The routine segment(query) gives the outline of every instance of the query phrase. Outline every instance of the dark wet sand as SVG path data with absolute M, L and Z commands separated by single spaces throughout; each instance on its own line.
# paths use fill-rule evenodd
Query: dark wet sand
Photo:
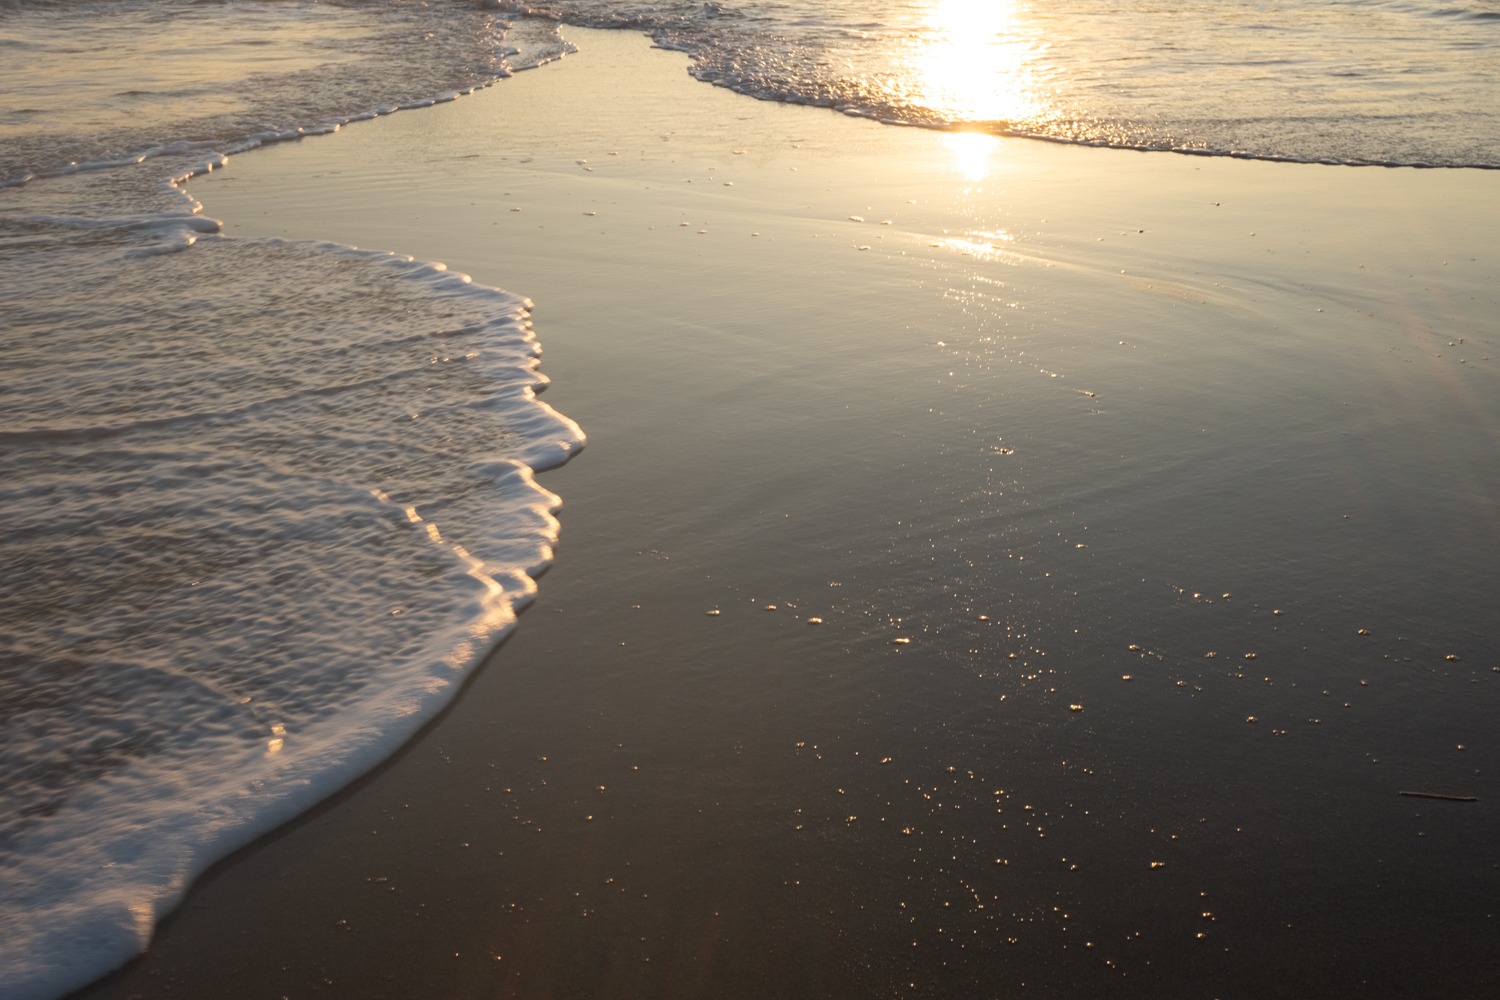
M 585 426 L 590 448 L 542 482 L 565 499 L 559 557 L 518 630 L 438 722 L 369 779 L 212 872 L 163 926 L 148 955 L 79 997 L 1372 997 L 1491 996 L 1500 985 L 1500 790 L 1492 722 L 1500 702 L 1500 569 L 1500 349 L 1493 327 L 1497 175 L 1242 163 L 1002 142 L 977 180 L 944 137 L 747 100 L 688 80 L 681 59 L 627 34 L 579 33 L 582 53 L 472 98 L 241 158 L 192 190 L 231 233 L 334 239 L 432 257 L 534 299 L 553 405 Z M 1477 803 L 1409 799 L 1403 789 L 1478 796 Z

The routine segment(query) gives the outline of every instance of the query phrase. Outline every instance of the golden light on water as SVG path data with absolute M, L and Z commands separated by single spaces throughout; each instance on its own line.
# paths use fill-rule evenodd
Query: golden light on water
M 1017 0 L 936 0 L 923 16 L 924 31 L 907 60 L 910 92 L 903 96 L 949 122 L 998 123 L 1008 124 L 1033 119 L 1046 113 L 1046 102 L 1037 78 L 1040 46 L 1019 14 L 1022 6 Z
M 947 236 L 932 245 L 939 246 L 982 261 L 997 261 L 1016 265 L 1021 259 L 1007 248 L 1014 242 L 1014 236 L 1009 232 L 1002 229 L 975 229 L 959 235 Z

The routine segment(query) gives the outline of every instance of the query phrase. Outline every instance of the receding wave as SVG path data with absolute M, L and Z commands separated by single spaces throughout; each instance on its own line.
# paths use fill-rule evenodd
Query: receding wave
M 526 301 L 431 264 L 329 244 L 224 239 L 179 184 L 260 143 L 332 130 L 344 121 L 445 100 L 565 50 L 550 21 L 512 30 L 491 5 L 414 3 L 240 4 L 88 0 L 67 4 L 0 1 L 0 294 L 7 391 L 0 398 L 0 709 L 0 984 L 6 998 L 53 998 L 136 955 L 197 874 L 220 857 L 309 807 L 386 757 L 453 696 L 472 666 L 510 629 L 556 545 L 558 500 L 531 473 L 564 461 L 584 444 L 581 429 L 535 397 L 544 385 Z
M 563 54 L 569 47 L 542 23 L 515 27 L 490 3 L 429 4 L 414 0 L 388 0 L 379 4 L 342 0 L 314 4 L 203 4 L 182 0 L 81 0 L 68 4 L 6 0 L 0 7 L 0 35 L 14 52 L 0 68 L 0 184 L 87 167 L 107 167 L 167 153 L 202 150 L 232 153 L 273 141 L 332 131 L 347 122 L 451 99 Z M 115 65 L 121 59 L 134 60 L 132 88 L 121 88 Z M 95 35 L 110 37 L 109 46 L 87 41 Z
M 1500 35 L 1493 6 L 1479 2 L 1413 3 L 1313 0 L 1271 8 L 1222 0 L 1131 6 L 1103 0 L 938 2 L 875 8 L 855 0 L 826 0 L 815 9 L 749 0 L 734 5 L 563 0 L 534 4 L 505 0 L 501 9 L 590 26 L 641 30 L 659 45 L 690 53 L 694 77 L 762 99 L 826 107 L 887 123 L 982 131 L 1098 146 L 1323 163 L 1463 167 L 1500 167 Z
M 7 529 L 0 541 L 0 691 L 7 723 L 0 782 L 0 921 L 8 928 L 0 974 L 17 996 L 54 996 L 129 958 L 206 864 L 304 809 L 386 756 L 453 694 L 469 669 L 510 627 L 556 543 L 555 497 L 534 483 L 530 470 L 562 462 L 583 443 L 579 428 L 532 397 L 542 383 L 525 300 L 476 286 L 436 265 L 322 244 L 200 238 L 189 250 L 140 262 L 88 230 L 63 229 L 43 248 L 34 224 L 22 251 L 2 253 L 10 330 L 0 479 Z

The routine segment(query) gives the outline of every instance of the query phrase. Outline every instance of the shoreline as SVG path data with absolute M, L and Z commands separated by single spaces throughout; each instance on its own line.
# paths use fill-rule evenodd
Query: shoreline
M 1430 962 L 1481 952 L 1500 935 L 1481 903 L 1496 877 L 1437 860 L 1403 860 L 1371 888 L 1357 873 L 1423 839 L 1422 858 L 1469 857 L 1495 826 L 1494 750 L 1478 728 L 1497 695 L 1481 601 L 1494 571 L 1459 565 L 1416 598 L 1378 581 L 1396 555 L 1371 551 L 1409 512 L 1372 499 L 1372 484 L 1431 506 L 1442 552 L 1495 537 L 1485 436 L 1422 451 L 1430 423 L 1371 401 L 1409 386 L 1447 387 L 1446 405 L 1478 428 L 1497 427 L 1484 234 L 1494 228 L 1494 176 L 1331 176 L 1354 168 L 1157 158 L 1010 139 L 984 144 L 750 99 L 697 82 L 627 33 L 572 31 L 581 52 L 455 102 L 257 151 L 187 186 L 233 234 L 331 238 L 435 259 L 534 301 L 551 403 L 590 433 L 588 452 L 540 481 L 564 499 L 562 541 L 535 605 L 454 703 L 389 763 L 202 878 L 142 960 L 75 996 L 430 995 L 941 996 L 956 993 L 1147 996 L 1195 983 L 1299 982 L 1329 996 L 1358 992 L 1355 961 L 1399 984 L 1430 983 Z M 1423 673 L 1395 674 L 1351 639 L 1356 622 L 1400 615 Z M 1450 915 L 1421 940 L 1375 913 L 1424 884 Z M 1411 818 L 1397 785 L 1478 790 L 1479 808 Z M 1281 684 L 1249 689 L 1204 666 L 1203 648 L 1226 640 Z M 1309 889 L 1306 901 L 1266 899 L 1266 872 L 1286 844 L 1330 871 L 1279 870 Z M 1358 705 L 1318 744 L 1297 679 Z M 1409 326 L 1367 314 L 1375 290 L 1389 302 L 1449 310 L 1444 323 Z M 1306 541 L 1333 570 L 1266 557 L 1278 539 Z M 1357 911 L 1319 942 L 1301 934 L 1338 899 Z M 1478 996 L 1485 984 L 1454 966 L 1443 991 Z M 1376 830 L 1350 849 L 1339 816 Z M 1371 283 L 1335 252 L 1367 251 Z M 602 91 L 632 115 L 596 114 Z M 1330 966 L 1327 942 L 1362 948 Z M 1386 228 L 1412 237 L 1399 246 L 1370 240 Z M 1418 693 L 1420 728 L 1396 705 Z M 1420 489 L 1437 478 L 1460 487 L 1447 497 Z M 1350 447 L 1366 462 L 1329 472 Z

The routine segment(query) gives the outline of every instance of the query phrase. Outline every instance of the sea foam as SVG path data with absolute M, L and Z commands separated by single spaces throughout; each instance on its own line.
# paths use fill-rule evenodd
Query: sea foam
M 535 483 L 530 470 L 565 461 L 584 441 L 580 430 L 533 396 L 542 383 L 525 300 L 474 285 L 437 265 L 329 245 L 202 238 L 187 252 L 134 260 L 132 239 L 30 221 L 23 252 L 6 254 L 5 272 L 24 292 L 11 312 L 0 471 L 7 530 L 0 542 L 0 693 L 8 735 L 0 754 L 0 868 L 2 872 L 0 976 L 18 996 L 47 996 L 79 984 L 142 949 L 153 925 L 205 865 L 313 804 L 387 755 L 440 707 L 531 598 L 557 538 L 556 497 Z
M 321 243 L 227 239 L 179 187 L 184 179 L 224 165 L 228 153 L 337 128 L 349 120 L 448 99 L 551 55 L 545 31 L 530 32 L 531 56 L 500 45 L 506 25 L 480 6 L 435 12 L 421 4 L 220 5 L 84 2 L 71 6 L 13 3 L 0 8 L 5 104 L 0 110 L 0 345 L 5 357 L 0 417 L 0 723 L 0 991 L 8 1000 L 60 996 L 142 951 L 156 922 L 208 865 L 312 805 L 387 757 L 440 709 L 531 600 L 557 539 L 557 500 L 531 474 L 566 460 L 584 444 L 581 429 L 535 397 L 545 384 L 526 300 L 410 257 Z M 77 60 L 87 14 L 126 71 L 104 83 L 81 79 L 73 101 L 46 70 Z M 238 64 L 226 50 L 247 37 L 260 44 Z M 231 87 L 218 76 L 228 64 L 251 74 Z M 182 51 L 203 56 L 170 66 L 160 60 Z

